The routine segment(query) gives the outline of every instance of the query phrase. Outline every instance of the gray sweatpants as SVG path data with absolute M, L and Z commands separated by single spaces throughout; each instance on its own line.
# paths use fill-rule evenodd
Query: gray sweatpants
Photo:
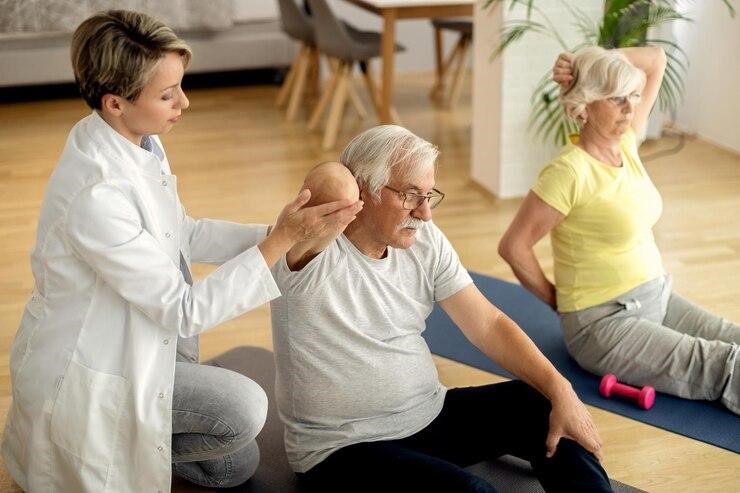
M 720 400 L 726 407 L 736 414 L 740 413 L 740 327 L 691 303 L 672 291 L 670 276 L 664 276 L 643 284 L 612 300 L 583 310 L 560 314 L 561 326 L 568 350 L 581 367 L 595 374 L 614 373 L 620 381 L 637 386 L 650 385 L 659 391 L 691 399 Z

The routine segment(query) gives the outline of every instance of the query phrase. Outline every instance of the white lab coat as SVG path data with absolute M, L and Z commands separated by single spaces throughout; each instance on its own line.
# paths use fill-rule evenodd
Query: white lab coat
M 13 400 L 7 420 L 2 450 L 5 464 L 16 482 L 28 492 L 170 492 L 171 470 L 171 407 L 177 337 L 191 337 L 273 299 L 280 294 L 256 244 L 266 236 L 266 226 L 244 225 L 212 220 L 194 220 L 187 216 L 178 198 L 175 175 L 162 175 L 157 156 L 127 141 L 94 112 L 73 127 L 59 163 L 50 178 L 39 221 L 36 244 L 31 256 L 35 287 L 26 307 L 10 354 Z M 191 261 L 223 264 L 208 277 L 191 285 L 185 280 Z M 186 267 L 181 272 L 181 251 Z

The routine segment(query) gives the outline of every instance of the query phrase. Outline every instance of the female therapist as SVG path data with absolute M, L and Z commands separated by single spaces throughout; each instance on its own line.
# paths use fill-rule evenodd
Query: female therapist
M 212 487 L 230 487 L 247 480 L 255 470 L 260 455 L 254 439 L 264 423 L 267 403 L 263 390 L 252 381 L 231 371 L 197 364 L 197 335 L 280 295 L 268 268 L 298 241 L 345 227 L 362 205 L 344 201 L 303 209 L 311 194 L 305 191 L 283 209 L 273 228 L 188 217 L 178 197 L 176 181 L 157 135 L 170 131 L 189 104 L 180 84 L 191 54 L 187 45 L 166 26 L 141 13 L 109 10 L 87 19 L 77 28 L 72 41 L 72 62 L 79 91 L 93 111 L 73 127 L 58 164 L 49 181 L 38 224 L 37 241 L 30 258 L 36 286 L 24 312 L 9 358 L 14 395 L 4 435 L 3 459 L 14 480 L 26 491 L 122 492 L 170 491 L 171 470 L 195 483 Z M 216 263 L 221 266 L 200 282 L 192 282 L 190 261 Z

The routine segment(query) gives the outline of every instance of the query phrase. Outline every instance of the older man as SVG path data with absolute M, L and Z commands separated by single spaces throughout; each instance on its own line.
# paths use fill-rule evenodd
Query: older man
M 435 162 L 439 151 L 434 146 L 399 126 L 378 126 L 359 135 L 345 149 L 340 159 L 347 169 L 332 164 L 328 173 L 346 184 L 351 171 L 365 206 L 340 236 L 297 246 L 272 271 L 284 296 L 272 303 L 274 344 L 277 364 L 277 401 L 286 426 L 285 443 L 292 468 L 316 491 L 417 491 L 490 492 L 494 487 L 463 468 L 507 453 L 529 460 L 547 491 L 611 491 L 606 474 L 599 462 L 601 442 L 591 417 L 570 386 L 515 323 L 493 305 L 476 288 L 447 239 L 431 221 L 432 210 L 445 196 L 435 188 Z M 491 385 L 448 390 L 441 385 L 429 349 L 421 335 L 434 303 L 438 302 L 474 345 L 521 380 Z M 332 188 L 354 199 L 358 189 L 349 186 Z

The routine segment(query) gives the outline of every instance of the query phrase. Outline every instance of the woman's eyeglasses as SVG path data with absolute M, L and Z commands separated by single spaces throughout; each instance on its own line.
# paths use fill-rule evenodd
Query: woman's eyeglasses
M 624 107 L 629 100 L 633 105 L 638 103 L 641 98 L 641 94 L 637 93 L 633 93 L 623 96 L 616 96 L 607 98 L 607 100 L 619 107 Z

